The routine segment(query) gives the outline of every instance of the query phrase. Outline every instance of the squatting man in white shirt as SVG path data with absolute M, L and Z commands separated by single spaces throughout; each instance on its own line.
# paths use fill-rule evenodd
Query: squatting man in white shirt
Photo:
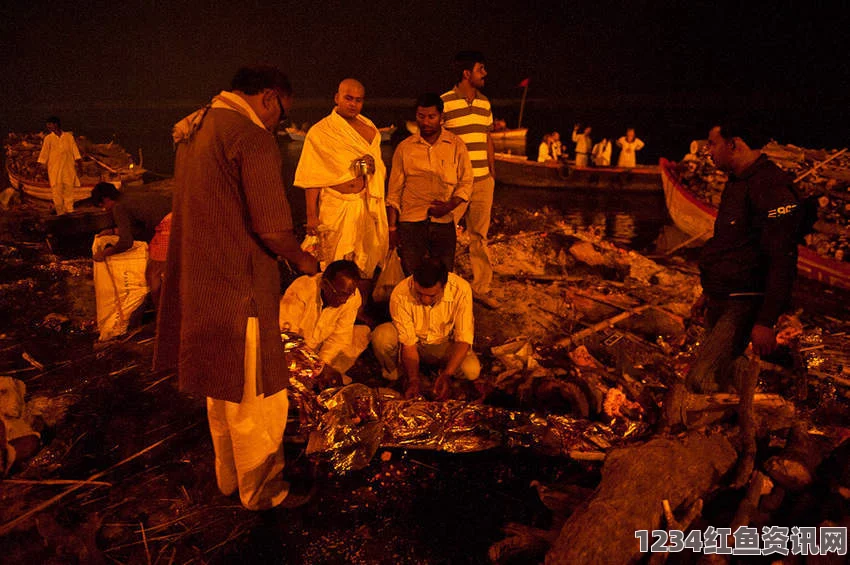
M 408 399 L 421 395 L 421 364 L 436 366 L 438 370 L 433 392 L 436 399 L 443 400 L 449 396 L 452 376 L 474 382 L 478 378 L 481 368 L 479 360 L 472 350 L 474 334 L 473 303 L 471 285 L 460 277 L 448 271 L 442 261 L 433 257 L 426 257 L 410 276 L 402 280 L 392 292 L 389 305 L 392 321 L 378 326 L 372 331 L 372 348 L 381 365 L 384 378 L 395 381 L 399 376 L 399 356 L 402 370 L 407 379 L 405 395 Z
M 307 346 L 313 350 L 326 365 L 341 374 L 344 383 L 351 382 L 345 374 L 368 345 L 370 332 L 366 325 L 354 325 L 362 300 L 358 287 L 361 280 L 358 265 L 350 260 L 338 260 L 329 264 L 323 273 L 299 277 L 288 287 L 280 302 L 279 322 L 282 331 L 297 333 L 303 337 Z

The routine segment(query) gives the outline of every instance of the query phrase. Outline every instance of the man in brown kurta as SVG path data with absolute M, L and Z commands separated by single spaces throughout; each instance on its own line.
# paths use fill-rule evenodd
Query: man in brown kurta
M 283 257 L 305 273 L 316 273 L 316 259 L 301 250 L 292 232 L 291 216 L 281 173 L 281 158 L 273 132 L 291 102 L 291 88 L 285 75 L 273 67 L 240 68 L 232 82 L 230 91 L 222 91 L 208 106 L 176 124 L 174 135 L 177 148 L 171 234 L 158 321 L 155 368 L 177 367 L 181 391 L 207 396 L 209 424 L 216 454 L 216 472 L 219 489 L 228 496 L 238 489 L 244 507 L 257 510 L 279 505 L 290 491 L 282 477 L 283 461 L 282 439 L 288 405 L 285 388 L 289 380 L 278 327 L 280 285 L 277 257 Z

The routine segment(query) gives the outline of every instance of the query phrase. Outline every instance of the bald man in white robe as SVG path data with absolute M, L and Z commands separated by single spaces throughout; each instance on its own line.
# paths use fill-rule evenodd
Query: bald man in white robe
M 380 133 L 372 122 L 361 113 L 366 90 L 359 81 L 349 78 L 342 81 L 334 98 L 336 106 L 330 114 L 312 127 L 307 134 L 293 184 L 305 190 L 308 233 L 318 235 L 320 239 L 320 261 L 323 267 L 336 260 L 347 259 L 356 263 L 365 279 L 371 279 L 376 267 L 388 253 L 388 227 L 384 200 L 386 168 L 381 158 Z

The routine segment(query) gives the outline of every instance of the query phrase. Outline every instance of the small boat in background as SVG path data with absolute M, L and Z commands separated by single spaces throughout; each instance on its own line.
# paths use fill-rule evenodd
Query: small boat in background
M 505 129 L 491 132 L 490 136 L 493 142 L 496 153 L 506 153 L 520 155 L 525 155 L 526 151 L 526 137 L 528 132 L 528 128 L 518 128 L 514 129 Z
M 292 127 L 288 127 L 283 130 L 279 130 L 277 135 L 282 136 L 286 135 L 293 141 L 304 141 L 308 131 Z M 378 129 L 382 143 L 389 142 L 392 135 L 397 129 L 395 125 L 379 128 Z
M 285 128 L 285 132 L 289 137 L 293 141 L 304 141 L 307 133 L 308 132 L 292 127 Z M 279 135 L 283 135 L 283 132 L 279 132 Z
M 110 182 L 119 187 L 130 184 L 140 184 L 145 170 L 141 165 L 137 165 L 130 154 L 114 142 L 98 144 L 92 142 L 83 136 L 74 136 L 82 157 L 79 174 L 80 186 L 74 188 L 74 200 L 81 200 L 89 197 L 94 185 L 103 181 Z M 12 186 L 28 196 L 39 200 L 52 201 L 52 192 L 47 176 L 46 169 L 37 162 L 45 134 L 41 133 L 20 134 L 10 133 L 5 140 L 6 159 L 5 164 L 8 177 Z
M 556 161 L 542 162 L 532 161 L 521 155 L 498 153 L 495 156 L 495 179 L 502 184 L 524 187 L 597 190 L 602 191 L 643 192 L 662 192 L 659 166 L 640 166 L 632 168 L 612 167 L 575 167 L 573 162 L 560 162 Z

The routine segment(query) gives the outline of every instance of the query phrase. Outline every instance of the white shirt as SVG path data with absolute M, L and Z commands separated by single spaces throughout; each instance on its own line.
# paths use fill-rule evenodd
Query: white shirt
M 597 166 L 610 166 L 610 162 L 612 150 L 611 142 L 606 139 L 604 139 L 593 146 L 592 155 L 594 164 Z
M 576 144 L 576 153 L 589 154 L 591 150 L 591 145 L 592 143 L 590 135 L 589 135 L 575 131 L 572 134 L 572 139 Z
M 63 130 L 61 137 L 52 132 L 45 137 L 37 162 L 46 165 L 49 181 L 52 186 L 61 185 L 80 186 L 80 182 L 76 172 L 75 160 L 82 159 L 72 133 Z
M 644 142 L 638 138 L 636 138 L 630 142 L 627 140 L 625 136 L 621 136 L 616 143 L 621 149 L 618 159 L 617 167 L 636 167 L 636 152 L 640 150 L 644 147 Z
M 352 344 L 354 325 L 357 313 L 362 301 L 359 291 L 355 292 L 345 303 L 338 307 L 323 307 L 320 284 L 323 275 L 319 273 L 315 275 L 299 277 L 288 287 L 280 303 L 279 323 L 282 331 L 291 331 L 303 336 L 307 345 L 316 352 L 323 361 L 330 364 L 337 355 Z
M 419 343 L 430 345 L 444 343 L 448 341 L 468 343 L 472 345 L 474 337 L 474 325 L 472 291 L 468 282 L 453 273 L 449 273 L 442 297 L 432 306 L 424 306 L 417 299 L 413 290 L 413 277 L 406 278 L 399 283 L 392 292 L 389 305 L 393 323 L 398 333 L 399 343 L 410 346 Z
M 550 153 L 550 146 L 545 141 L 540 144 L 538 151 L 538 155 L 537 162 L 545 162 L 554 158 L 552 156 Z

